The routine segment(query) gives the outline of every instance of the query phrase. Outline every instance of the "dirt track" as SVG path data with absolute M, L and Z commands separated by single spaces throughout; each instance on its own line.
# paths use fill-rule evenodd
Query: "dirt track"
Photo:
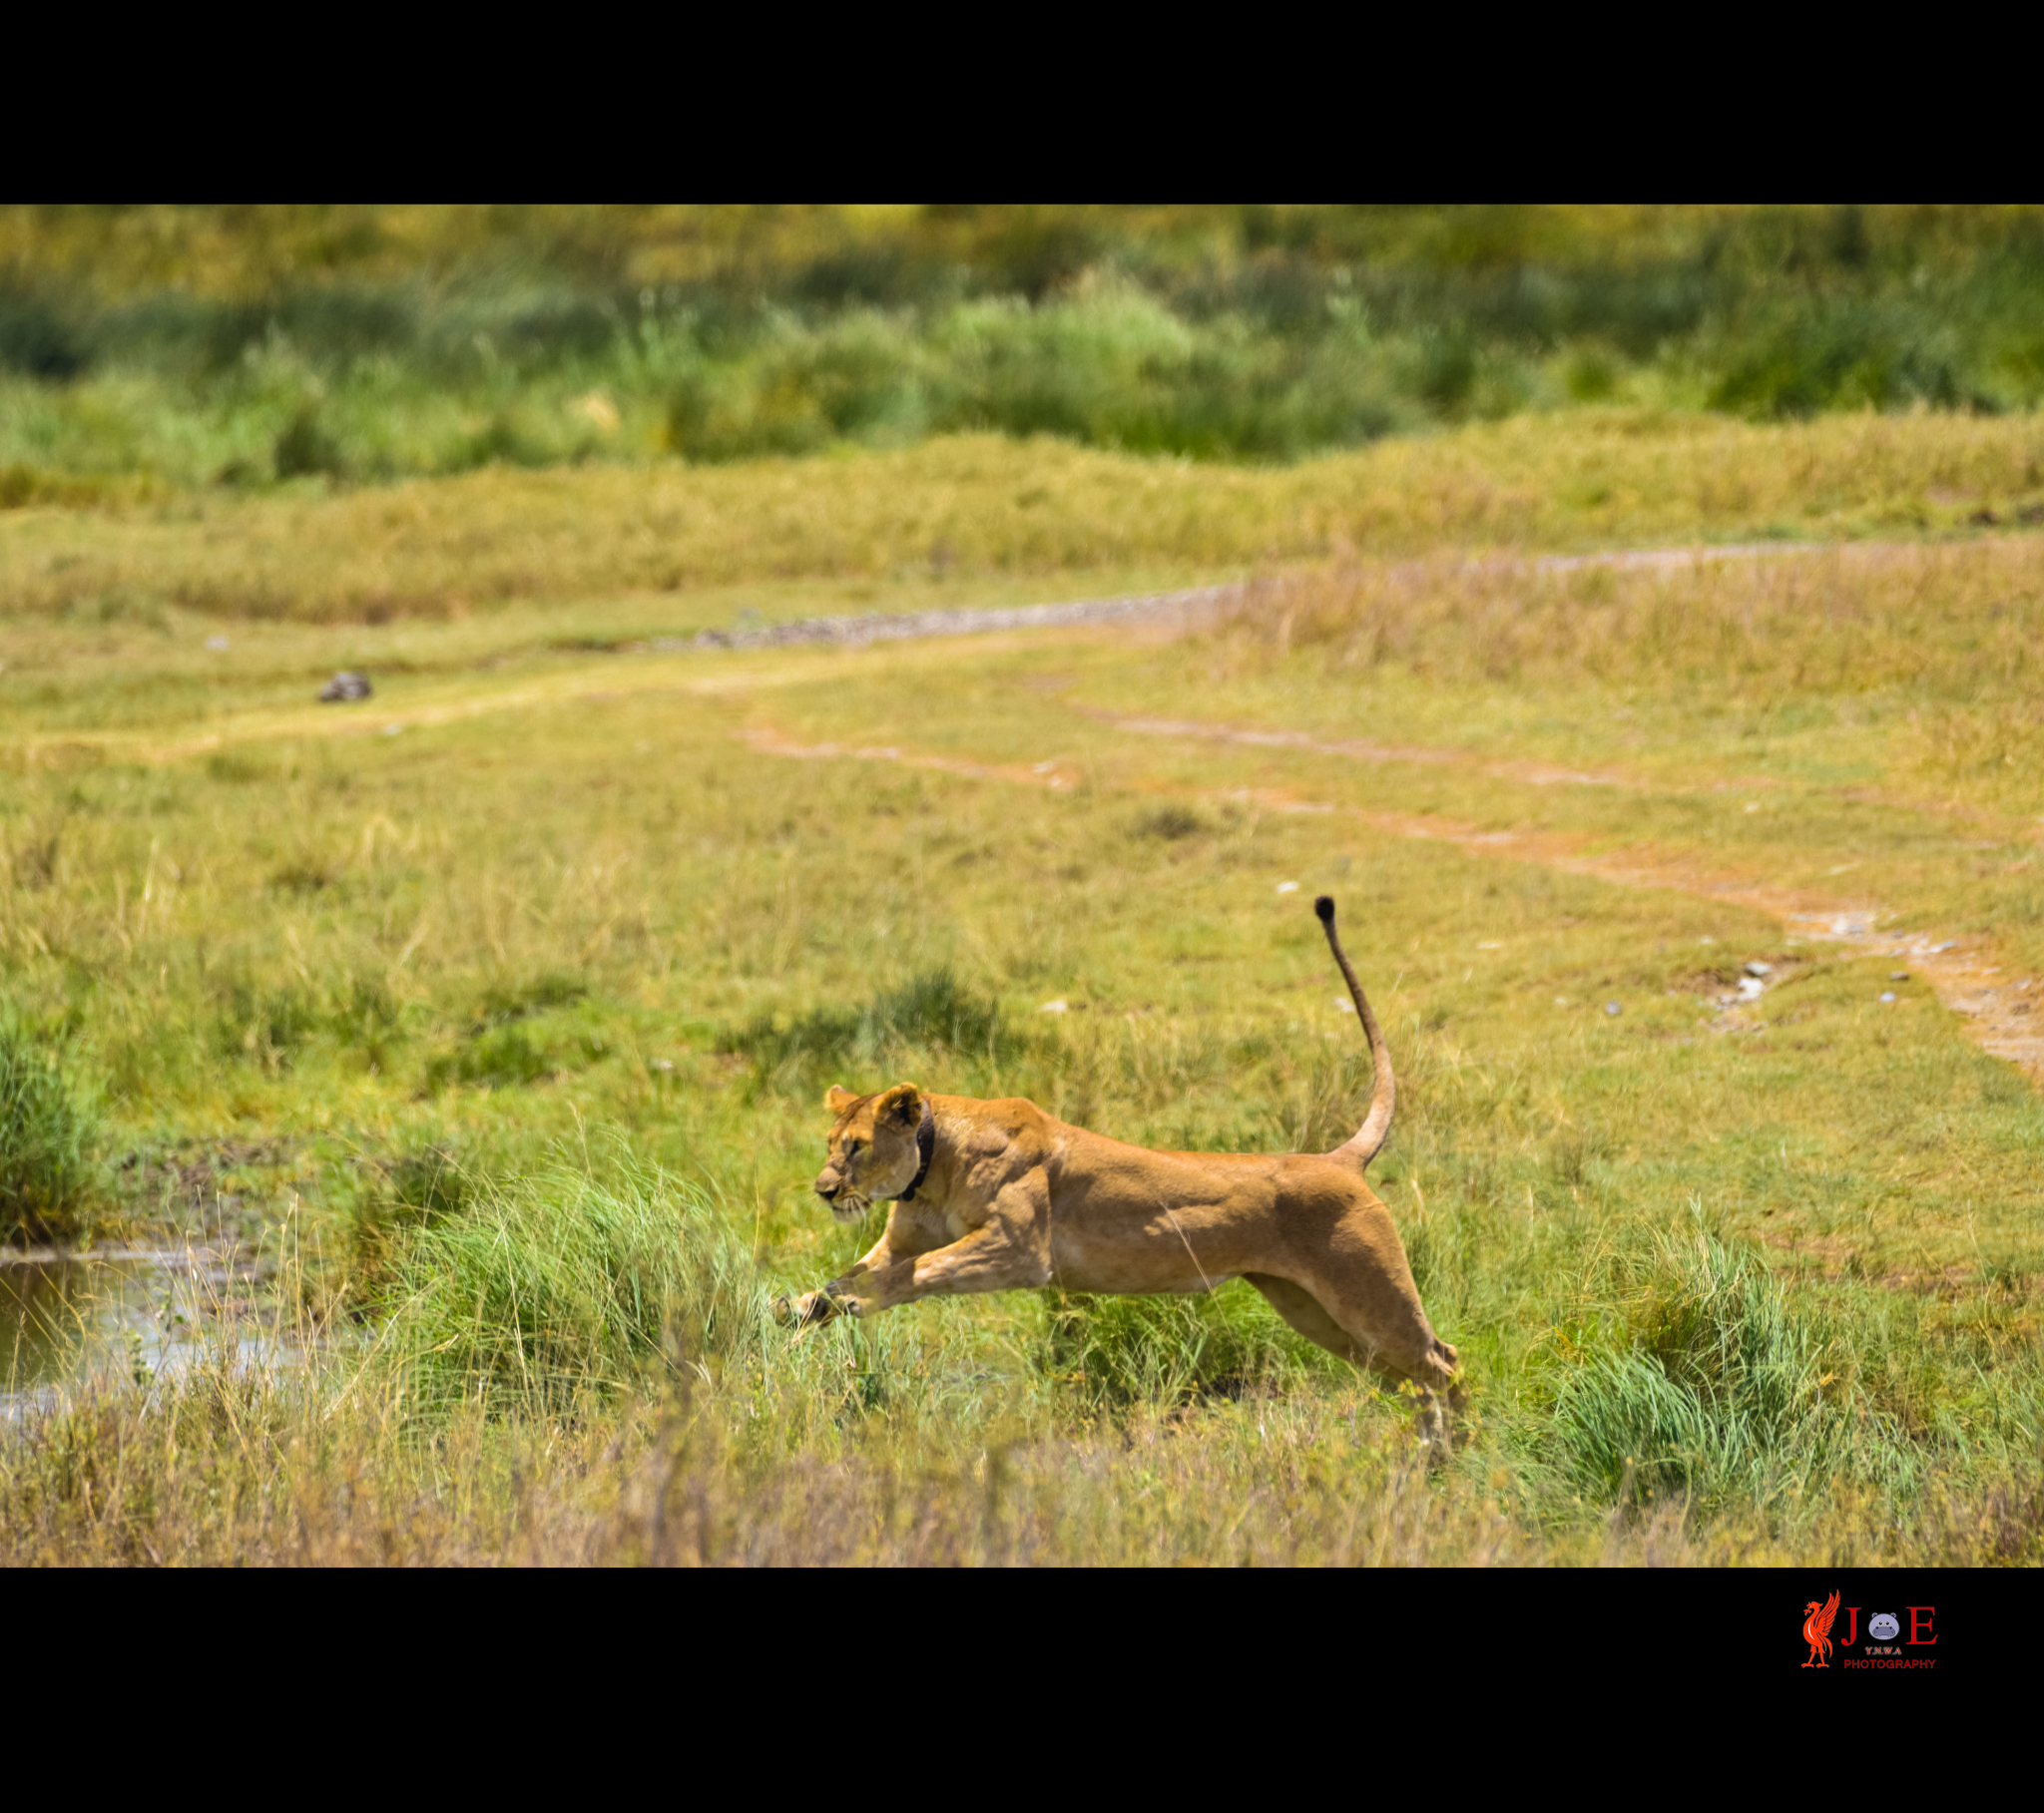
M 1688 858 L 1648 849 L 1584 854 L 1581 839 L 1533 828 L 1494 832 L 1434 816 L 1348 808 L 1306 799 L 1287 789 L 1187 790 L 1144 782 L 1134 790 L 1209 800 L 1249 799 L 1268 810 L 1342 816 L 1387 834 L 1444 842 L 1478 855 L 1536 864 L 1622 886 L 1663 889 L 1740 904 L 1772 915 L 1807 939 L 1851 946 L 1865 954 L 1905 959 L 1945 1006 L 1968 1017 L 1970 1036 L 1987 1051 L 2014 1064 L 2044 1086 L 2044 988 L 2037 979 L 2003 972 L 1985 940 L 1880 933 L 1879 924 L 1894 915 L 1864 901 L 1850 902 L 1772 885 L 1744 876 L 1707 873 Z M 741 734 L 753 750 L 785 758 L 880 761 L 1058 791 L 1073 782 L 1053 766 L 988 763 L 883 745 L 801 744 L 758 720 Z M 1231 732 L 1224 727 L 1138 718 L 1120 726 L 1146 734 L 1233 738 L 1255 744 L 1320 747 L 1311 739 L 1286 733 Z M 1384 759 L 1458 761 L 1465 759 L 1460 751 L 1401 748 L 1384 752 Z M 1595 781 L 1601 777 L 1517 771 L 1534 764 L 1496 764 L 1513 778 Z
M 720 649 L 745 650 L 818 644 L 862 648 L 878 642 L 952 637 L 1059 627 L 1086 627 L 1197 618 L 1250 596 L 1250 586 L 1235 584 L 1168 592 L 1018 607 L 944 609 L 909 613 L 818 617 L 732 631 L 705 630 L 690 638 L 661 638 L 636 646 L 657 654 Z M 1481 556 L 1470 564 L 1487 569 L 1523 568 L 1544 574 L 1593 567 L 1667 570 L 1715 561 L 1788 557 L 1829 552 L 1829 544 L 1738 544 L 1734 545 L 1538 557 L 1526 561 L 1509 556 Z M 1392 568 L 1393 574 L 1422 570 L 1426 563 L 1408 562 Z
M 1019 607 L 961 608 L 907 613 L 809 618 L 741 631 L 704 630 L 691 639 L 656 639 L 643 646 L 656 654 L 718 649 L 746 650 L 815 644 L 862 648 L 878 642 L 940 638 L 1055 627 L 1087 627 L 1158 620 L 1210 611 L 1245 595 L 1241 586 L 1218 586 L 1181 591 Z
M 1474 854 L 1535 863 L 1621 885 L 1665 889 L 1752 906 L 1810 937 L 1908 961 L 1950 1009 L 1968 1017 L 1974 1040 L 2044 1083 L 2044 996 L 2040 980 L 2004 971 L 1987 939 L 1885 934 L 1878 927 L 1893 916 L 1878 905 L 1777 887 L 1754 877 L 1704 872 L 1689 859 L 1649 849 L 1585 855 L 1579 840 L 1535 828 L 1498 832 L 1428 816 L 1339 808 L 1273 788 L 1248 793 L 1269 810 L 1345 814 L 1388 834 L 1449 842 Z M 1246 594 L 1240 585 L 1023 607 L 826 618 L 637 645 L 652 654 L 824 645 L 846 647 L 1060 627 L 1187 625 Z M 1309 734 L 1139 716 L 1107 720 L 1131 734 L 1300 748 L 1357 759 L 1465 766 L 1514 782 L 1639 788 L 1647 784 L 1623 773 L 1582 771 L 1534 762 L 1488 761 L 1466 750 L 1313 738 Z M 647 671 L 631 679 L 607 657 L 599 680 L 586 669 L 463 697 L 412 701 L 385 732 L 519 709 L 646 690 L 747 691 L 762 682 L 761 675 Z M 238 742 L 267 737 L 374 733 L 385 714 L 311 707 L 256 713 L 164 742 L 138 732 L 78 732 L 25 740 L 21 752 L 30 763 L 73 749 L 151 761 L 173 761 Z M 1053 769 L 986 763 L 886 746 L 802 745 L 758 722 L 743 734 L 758 751 L 784 757 L 877 760 L 1057 790 L 1072 783 Z M 1667 550 L 1499 561 L 1541 571 L 1597 565 L 1667 567 L 1725 559 L 1788 558 L 1829 552 L 1825 545 L 1790 544 Z M 1140 790 L 1209 797 L 1159 784 Z M 1894 801 L 1927 810 L 1951 810 L 1924 802 Z

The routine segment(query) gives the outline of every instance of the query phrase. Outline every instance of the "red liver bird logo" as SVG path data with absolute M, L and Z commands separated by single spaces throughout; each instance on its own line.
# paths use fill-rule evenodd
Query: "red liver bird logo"
M 1828 1656 L 1832 1648 L 1829 1632 L 1839 1605 L 1839 1592 L 1835 1589 L 1823 1603 L 1812 1601 L 1806 1603 L 1802 1634 L 1810 1649 L 1809 1657 L 1801 1667 L 1828 1667 Z

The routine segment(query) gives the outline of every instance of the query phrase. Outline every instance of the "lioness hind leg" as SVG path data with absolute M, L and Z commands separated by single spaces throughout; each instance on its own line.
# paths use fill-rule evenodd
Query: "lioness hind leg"
M 1453 1375 L 1456 1351 L 1434 1337 L 1421 1318 L 1418 1328 L 1398 1331 L 1407 1339 L 1375 1340 L 1345 1327 L 1312 1291 L 1291 1280 L 1264 1273 L 1242 1273 L 1297 1332 L 1336 1355 L 1393 1382 L 1408 1381 L 1417 1391 L 1416 1433 L 1441 1456 L 1448 1452 L 1448 1432 L 1437 1392 L 1445 1394 L 1452 1406 L 1459 1408 L 1463 1394 Z
M 1325 1349 L 1362 1367 L 1371 1363 L 1319 1301 L 1303 1286 L 1272 1274 L 1248 1272 L 1242 1274 L 1273 1306 L 1294 1330 Z

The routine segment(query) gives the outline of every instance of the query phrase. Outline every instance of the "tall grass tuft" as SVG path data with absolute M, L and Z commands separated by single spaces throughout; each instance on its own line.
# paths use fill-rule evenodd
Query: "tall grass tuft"
M 0 1007 L 0 1238 L 76 1240 L 88 1232 L 101 1194 L 98 1168 L 92 1154 L 98 1117 L 63 1074 L 47 1045 L 12 1013 Z
M 1755 1255 L 1728 1246 L 1700 1227 L 1692 1240 L 1662 1239 L 1643 1267 L 1648 1288 L 1628 1348 L 1597 1353 L 1564 1384 L 1555 1407 L 1554 1432 L 1570 1477 L 1589 1496 L 1602 1500 L 1680 1499 L 1701 1513 L 1740 1499 L 1764 1513 L 1847 1475 L 1877 1487 L 1906 1487 L 1915 1468 L 1891 1428 L 1837 1382 L 1846 1365 L 1828 1331 L 1789 1310 L 1780 1286 Z
M 446 1409 L 465 1402 L 503 1410 L 562 1411 L 713 1352 L 723 1356 L 763 1337 L 770 1322 L 766 1295 L 746 1245 L 730 1232 L 702 1190 L 628 1167 L 604 1181 L 564 1163 L 514 1182 L 470 1186 L 465 1211 L 414 1225 L 390 1259 L 389 1314 L 378 1345 L 407 1378 L 409 1390 L 422 1409 Z

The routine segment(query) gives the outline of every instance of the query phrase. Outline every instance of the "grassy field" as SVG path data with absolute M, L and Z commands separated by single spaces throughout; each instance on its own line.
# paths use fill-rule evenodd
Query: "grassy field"
M 1955 942 L 2013 1028 L 2044 965 L 2035 655 L 2044 618 L 2044 543 L 2019 531 L 2040 470 L 2032 421 L 1850 417 L 1779 429 L 1614 416 L 1488 426 L 1259 474 L 972 438 L 859 459 L 669 473 L 486 473 L 374 493 L 34 506 L 1 520 L 0 1204 L 18 1238 L 240 1240 L 256 1283 L 199 1330 L 189 1370 L 122 1369 L 0 1434 L 0 1522 L 19 1561 L 2035 1562 L 2044 1525 L 2040 1113 L 2034 1079 L 1982 1047 L 1905 944 Z M 1472 1398 L 1455 1461 L 1430 1476 L 1409 1444 L 1409 1410 L 1290 1334 L 1243 1284 L 1194 1300 L 957 1299 L 789 1341 L 765 1306 L 834 1274 L 870 1231 L 835 1229 L 809 1194 L 829 1083 L 1012 1095 L 1137 1142 L 1214 1150 L 1331 1144 L 1359 1118 L 1369 1066 L 1308 906 L 1329 890 L 1397 1057 L 1400 1117 L 1373 1179 L 1398 1218 L 1435 1325 L 1466 1357 Z M 758 619 L 1083 596 L 1251 574 L 1257 583 L 1187 635 L 1121 628 L 834 649 L 659 651 L 650 642 Z M 1664 542 L 1767 545 L 1675 565 L 1540 558 Z M 372 674 L 372 701 L 321 707 L 310 695 L 341 665 Z M 237 1363 L 248 1328 L 285 1336 L 274 1364 Z M 1873 923 L 1881 940 L 1825 937 L 1832 910 Z
M 333 491 L 318 483 L 254 499 L 213 492 L 111 495 L 94 509 L 53 502 L 0 513 L 0 591 L 11 616 L 49 615 L 94 625 L 151 624 L 172 607 L 217 617 L 346 625 L 461 614 L 510 601 L 541 601 L 555 622 L 562 602 L 667 593 L 674 604 L 637 624 L 691 628 L 732 603 L 703 597 L 709 588 L 829 580 L 858 588 L 830 607 L 897 608 L 922 580 L 932 603 L 963 581 L 1038 581 L 1084 575 L 1086 587 L 1239 574 L 1265 565 L 1457 550 L 1576 549 L 1657 542 L 1851 539 L 2009 527 L 2044 520 L 2044 435 L 2034 417 L 1838 416 L 1773 429 L 1706 416 L 1611 410 L 1477 426 L 1262 470 L 1126 457 L 1052 441 L 964 435 L 879 455 L 631 471 L 606 468 L 527 473 L 500 467 L 450 480 Z

